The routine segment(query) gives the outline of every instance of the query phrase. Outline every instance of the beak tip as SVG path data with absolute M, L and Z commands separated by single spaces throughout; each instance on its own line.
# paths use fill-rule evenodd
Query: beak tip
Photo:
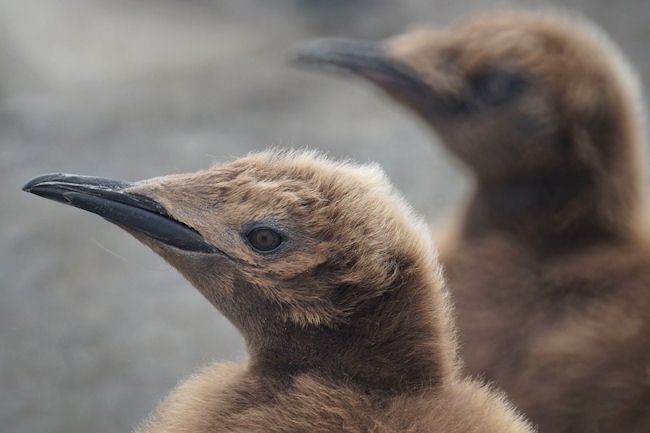
M 38 176 L 28 181 L 22 188 L 22 190 L 27 192 L 31 192 L 42 184 L 48 182 L 53 182 L 62 181 L 72 176 L 64 173 L 51 173 Z
M 369 41 L 340 38 L 318 38 L 305 41 L 296 45 L 289 50 L 289 62 L 293 66 L 337 74 L 359 76 L 376 83 L 384 81 L 392 82 L 397 69 L 401 69 L 386 50 L 385 44 L 381 41 Z
M 290 65 L 299 67 L 312 65 L 318 62 L 319 58 L 318 54 L 322 52 L 322 47 L 318 47 L 322 44 L 323 39 L 313 39 L 298 43 L 291 47 L 287 51 L 287 60 Z
M 30 180 L 22 187 L 22 191 L 33 193 L 33 189 L 39 186 L 42 182 L 50 181 L 61 178 L 63 175 L 60 173 L 54 173 L 50 174 L 47 174 L 36 177 Z
M 289 51 L 289 60 L 293 64 L 312 66 L 344 66 L 349 63 L 355 63 L 365 59 L 377 57 L 383 54 L 380 43 L 333 37 L 329 37 L 307 40 L 294 45 Z

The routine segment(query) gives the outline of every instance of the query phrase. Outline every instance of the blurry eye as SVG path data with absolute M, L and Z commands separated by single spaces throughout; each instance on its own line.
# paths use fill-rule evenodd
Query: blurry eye
M 267 252 L 276 249 L 282 242 L 282 237 L 276 232 L 268 228 L 256 228 L 251 231 L 247 234 L 247 238 L 251 244 L 255 249 L 263 252 Z
M 475 90 L 481 100 L 488 105 L 500 105 L 513 99 L 519 95 L 526 87 L 526 81 L 519 75 L 513 71 L 499 70 L 493 70 L 476 77 L 473 81 Z

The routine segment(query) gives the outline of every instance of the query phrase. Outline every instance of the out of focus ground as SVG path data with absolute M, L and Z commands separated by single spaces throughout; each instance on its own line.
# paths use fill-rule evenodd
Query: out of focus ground
M 37 174 L 59 171 L 133 180 L 174 172 L 191 171 L 268 146 L 314 147 L 338 157 L 378 161 L 418 211 L 433 221 L 452 205 L 467 187 L 460 169 L 431 139 L 418 122 L 368 87 L 287 68 L 284 50 L 299 40 L 317 36 L 332 35 L 380 39 L 399 32 L 415 23 L 443 25 L 464 11 L 487 6 L 479 1 L 229 0 L 220 1 L 124 0 L 0 0 L 0 432 L 126 432 L 145 416 L 179 379 L 210 360 L 245 360 L 243 343 L 230 324 L 162 260 L 121 230 L 92 215 L 20 192 L 21 184 Z M 650 16 L 647 0 L 562 2 L 596 20 L 623 48 L 647 83 L 650 76 Z

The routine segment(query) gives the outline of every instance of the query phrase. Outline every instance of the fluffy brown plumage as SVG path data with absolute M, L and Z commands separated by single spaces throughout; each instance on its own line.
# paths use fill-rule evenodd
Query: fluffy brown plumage
M 238 328 L 245 339 L 250 358 L 246 365 L 218 364 L 204 369 L 178 386 L 138 432 L 208 433 L 225 432 L 435 432 L 446 433 L 487 432 L 531 432 L 530 428 L 497 393 L 458 375 L 455 345 L 444 288 L 425 226 L 414 217 L 377 167 L 334 163 L 310 153 L 286 154 L 268 153 L 252 155 L 228 164 L 192 174 L 166 176 L 135 184 L 67 175 L 47 175 L 34 180 L 24 187 L 27 191 L 90 210 L 122 226 L 177 268 L 200 292 Z
M 456 308 L 459 336 L 467 372 L 495 381 L 543 432 L 650 432 L 650 245 L 645 231 L 648 226 L 641 162 L 645 145 L 641 128 L 640 92 L 627 64 L 605 36 L 582 19 L 545 13 L 501 12 L 468 16 L 446 29 L 414 31 L 378 44 L 339 40 L 322 40 L 306 44 L 296 52 L 299 62 L 349 71 L 368 79 L 415 112 L 430 125 L 447 148 L 471 169 L 477 184 L 465 207 L 439 233 L 441 258 Z

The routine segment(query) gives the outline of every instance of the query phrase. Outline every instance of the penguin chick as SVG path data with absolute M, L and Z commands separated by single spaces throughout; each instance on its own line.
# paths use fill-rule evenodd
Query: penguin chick
M 103 179 L 60 174 L 37 177 L 24 187 L 26 191 L 88 210 L 124 228 L 179 270 L 206 298 L 230 320 L 243 335 L 250 357 L 247 365 L 219 364 L 207 368 L 180 384 L 162 404 L 139 432 L 446 432 L 532 432 L 529 426 L 501 397 L 480 384 L 459 377 L 453 333 L 444 289 L 425 226 L 417 220 L 377 167 L 331 162 L 312 153 L 264 153 L 254 155 L 197 173 L 161 177 L 133 184 Z
M 296 59 L 299 63 L 348 71 L 367 79 L 419 115 L 437 133 L 445 147 L 471 170 L 477 185 L 467 204 L 440 238 L 441 256 L 456 307 L 460 341 L 467 371 L 495 381 L 543 432 L 650 432 L 650 248 L 645 231 L 647 220 L 641 156 L 644 145 L 637 82 L 626 62 L 604 35 L 583 20 L 554 14 L 509 11 L 469 16 L 446 29 L 415 31 L 378 43 L 320 39 L 297 48 Z

